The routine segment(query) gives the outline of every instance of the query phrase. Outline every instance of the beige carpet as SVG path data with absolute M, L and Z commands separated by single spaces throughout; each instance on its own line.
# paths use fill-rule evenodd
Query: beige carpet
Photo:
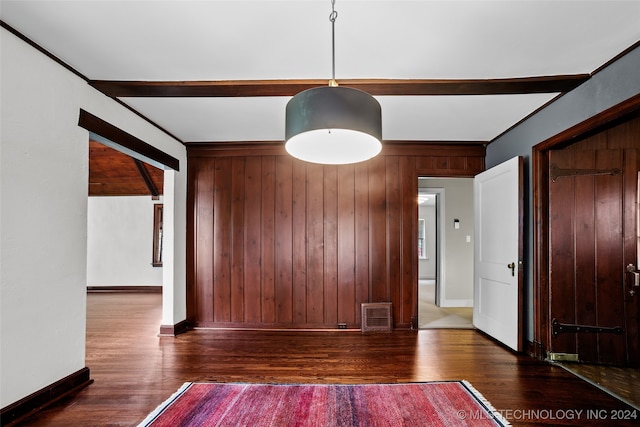
M 419 283 L 418 325 L 420 329 L 439 328 L 466 329 L 473 329 L 472 320 L 472 313 L 473 309 L 468 307 L 452 308 L 443 308 L 435 305 L 435 282 L 421 280 Z

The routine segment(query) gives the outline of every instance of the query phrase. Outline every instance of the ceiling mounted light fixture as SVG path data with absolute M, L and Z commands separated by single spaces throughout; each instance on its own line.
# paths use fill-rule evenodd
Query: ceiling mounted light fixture
M 332 26 L 332 78 L 329 85 L 306 90 L 295 95 L 286 105 L 285 148 L 290 155 L 308 162 L 324 164 L 347 164 L 365 161 L 380 153 L 382 145 L 381 107 L 377 100 L 367 93 L 357 89 L 338 86 L 335 77 L 335 22 L 337 15 L 335 8 L 335 0 L 332 0 L 332 11 L 329 18 Z

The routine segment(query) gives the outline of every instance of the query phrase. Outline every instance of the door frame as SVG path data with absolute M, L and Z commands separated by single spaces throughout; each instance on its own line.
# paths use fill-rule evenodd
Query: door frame
M 435 207 L 436 215 L 436 267 L 435 303 L 438 308 L 442 306 L 443 297 L 446 293 L 444 288 L 445 278 L 445 257 L 443 247 L 446 237 L 446 231 L 444 227 L 445 192 L 445 188 L 430 188 L 430 190 L 436 197 Z
M 443 293 L 442 285 L 444 282 L 445 269 L 444 268 L 444 257 L 442 247 L 445 240 L 445 231 L 442 227 L 444 215 L 445 188 L 427 187 L 422 187 L 418 186 L 418 193 L 426 193 L 436 195 L 435 210 L 435 235 L 436 242 L 435 247 L 436 271 L 435 275 L 436 279 L 435 292 L 435 300 L 433 301 L 438 307 L 441 306 L 441 300 Z M 428 180 L 432 178 L 420 176 L 419 179 Z M 441 179 L 439 178 L 433 178 L 434 179 Z
M 633 97 L 565 130 L 546 140 L 532 147 L 533 235 L 533 339 L 532 348 L 527 349 L 527 353 L 541 360 L 545 359 L 547 350 L 551 347 L 549 328 L 550 322 L 549 279 L 548 275 L 549 269 L 548 239 L 549 229 L 549 151 L 567 146 L 591 133 L 596 132 L 630 113 L 640 110 L 640 94 Z

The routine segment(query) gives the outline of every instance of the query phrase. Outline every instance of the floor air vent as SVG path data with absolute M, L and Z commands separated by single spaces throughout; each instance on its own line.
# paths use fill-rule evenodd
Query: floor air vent
M 362 313 L 362 326 L 361 328 L 362 332 L 379 331 L 390 332 L 392 329 L 392 303 L 362 303 L 361 307 Z

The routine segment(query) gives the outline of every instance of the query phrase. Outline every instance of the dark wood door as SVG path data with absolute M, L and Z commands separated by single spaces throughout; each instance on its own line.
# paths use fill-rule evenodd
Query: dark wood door
M 638 172 L 640 137 L 637 132 L 629 132 L 638 126 L 627 124 L 604 131 L 562 150 L 551 150 L 549 160 L 549 254 L 550 264 L 549 275 L 551 335 L 550 352 L 576 355 L 581 362 L 627 366 L 640 364 L 638 344 L 638 306 L 640 298 L 640 289 L 634 289 L 634 275 L 627 272 L 627 264 L 637 266 L 638 236 Z

